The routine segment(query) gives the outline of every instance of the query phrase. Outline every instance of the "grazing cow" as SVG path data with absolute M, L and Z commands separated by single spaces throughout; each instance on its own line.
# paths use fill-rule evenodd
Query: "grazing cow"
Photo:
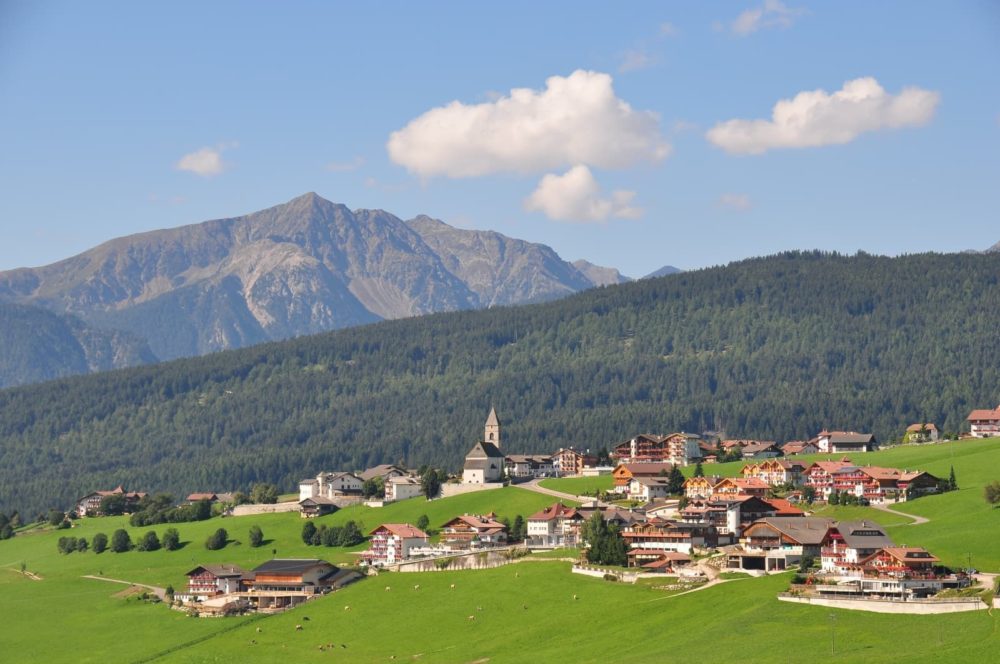
M 296 625 L 295 628 L 296 631 L 302 631 L 303 628 L 302 625 Z
M 349 605 L 345 605 L 344 609 L 345 611 L 349 611 L 350 610 L 350 606 Z
M 455 587 L 456 587 L 454 583 L 453 582 L 450 586 L 451 589 L 455 589 Z
M 578 596 L 575 594 L 574 593 L 573 598 L 574 600 L 578 600 Z
M 469 615 L 468 618 L 469 621 L 473 621 L 476 620 L 476 616 L 474 615 Z
M 385 588 L 385 591 L 390 591 L 391 589 L 391 587 L 387 585 Z
M 418 590 L 420 589 L 420 585 L 419 584 L 415 584 L 413 588 L 414 590 Z
M 259 627 L 257 627 L 256 630 L 257 633 L 261 633 L 262 631 L 263 630 Z

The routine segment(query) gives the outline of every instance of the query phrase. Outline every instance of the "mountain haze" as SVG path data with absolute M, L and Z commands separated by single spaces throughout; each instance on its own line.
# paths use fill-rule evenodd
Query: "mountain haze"
M 382 210 L 352 210 L 311 193 L 257 213 L 114 239 L 79 255 L 47 266 L 0 272 L 0 301 L 34 306 L 73 316 L 96 328 L 127 333 L 146 342 L 157 359 L 166 360 L 357 325 L 436 312 L 549 300 L 595 286 L 595 282 L 546 246 L 510 238 L 494 232 L 462 230 L 422 215 L 408 222 Z M 0 385 L 12 382 L 3 378 L 7 368 L 0 365 Z

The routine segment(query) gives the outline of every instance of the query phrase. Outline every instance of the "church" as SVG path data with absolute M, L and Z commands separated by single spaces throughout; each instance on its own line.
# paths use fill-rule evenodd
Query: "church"
M 465 458 L 463 473 L 463 484 L 481 484 L 502 482 L 503 477 L 505 456 L 501 451 L 501 426 L 494 407 L 491 409 L 485 424 L 483 440 L 477 443 L 469 452 Z

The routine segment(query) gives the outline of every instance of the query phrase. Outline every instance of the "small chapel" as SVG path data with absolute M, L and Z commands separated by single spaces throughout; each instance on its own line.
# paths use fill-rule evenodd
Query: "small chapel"
M 483 440 L 477 443 L 466 455 L 463 470 L 463 484 L 481 484 L 501 482 L 503 478 L 505 456 L 501 450 L 501 425 L 495 410 L 492 406 L 485 424 Z

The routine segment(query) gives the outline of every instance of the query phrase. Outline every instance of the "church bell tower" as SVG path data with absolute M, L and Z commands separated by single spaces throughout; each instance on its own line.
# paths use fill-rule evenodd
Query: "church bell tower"
M 485 424 L 484 433 L 484 442 L 493 443 L 499 449 L 501 445 L 501 426 L 494 408 L 492 406 Z

